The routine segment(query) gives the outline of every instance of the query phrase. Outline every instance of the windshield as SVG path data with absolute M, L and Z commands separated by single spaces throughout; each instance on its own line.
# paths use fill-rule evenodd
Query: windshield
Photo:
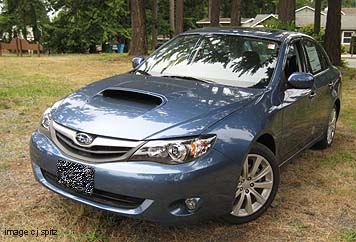
M 190 79 L 193 81 L 201 81 L 212 82 L 224 85 L 243 87 L 252 87 L 261 88 L 265 87 L 269 84 L 275 68 L 277 60 L 279 48 L 279 44 L 273 41 L 255 38 L 232 35 L 223 35 L 219 34 L 211 35 L 203 35 L 193 34 L 191 35 L 183 35 L 174 39 L 162 48 L 152 54 L 139 68 L 135 73 L 156 76 L 165 76 L 179 78 Z

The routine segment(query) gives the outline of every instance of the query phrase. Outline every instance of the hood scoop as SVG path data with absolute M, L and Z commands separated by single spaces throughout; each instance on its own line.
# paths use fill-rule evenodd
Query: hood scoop
M 129 105 L 133 107 L 141 108 L 146 109 L 148 110 L 153 109 L 163 104 L 164 100 L 163 98 L 158 95 L 147 93 L 137 90 L 129 90 L 113 88 L 110 88 L 106 89 L 100 93 L 107 103 L 108 102 L 115 104 L 124 105 Z

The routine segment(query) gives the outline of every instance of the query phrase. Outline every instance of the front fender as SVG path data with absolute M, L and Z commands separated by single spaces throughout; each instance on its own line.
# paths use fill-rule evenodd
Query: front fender
M 260 137 L 265 134 L 271 135 L 274 139 L 277 147 L 277 138 L 276 130 L 281 130 L 277 127 L 281 124 L 281 117 L 275 115 L 276 111 L 270 108 L 271 106 L 266 104 L 267 96 L 258 102 L 247 106 L 241 110 L 233 113 L 208 129 L 205 133 L 213 133 L 217 135 L 217 140 L 214 146 L 214 148 L 236 162 L 241 166 L 253 143 Z

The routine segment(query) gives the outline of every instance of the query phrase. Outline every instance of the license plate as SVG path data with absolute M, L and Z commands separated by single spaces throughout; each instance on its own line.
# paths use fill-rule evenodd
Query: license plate
M 61 160 L 57 160 L 57 175 L 58 183 L 75 190 L 87 194 L 92 194 L 94 187 L 94 176 L 95 170 L 91 167 L 82 164 Z

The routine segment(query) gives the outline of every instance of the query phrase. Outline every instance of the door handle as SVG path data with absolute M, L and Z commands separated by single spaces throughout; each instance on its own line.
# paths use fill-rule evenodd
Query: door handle
M 332 81 L 328 83 L 328 86 L 330 89 L 334 87 L 334 82 Z
M 309 95 L 309 98 L 312 99 L 316 96 L 316 92 L 312 91 Z

